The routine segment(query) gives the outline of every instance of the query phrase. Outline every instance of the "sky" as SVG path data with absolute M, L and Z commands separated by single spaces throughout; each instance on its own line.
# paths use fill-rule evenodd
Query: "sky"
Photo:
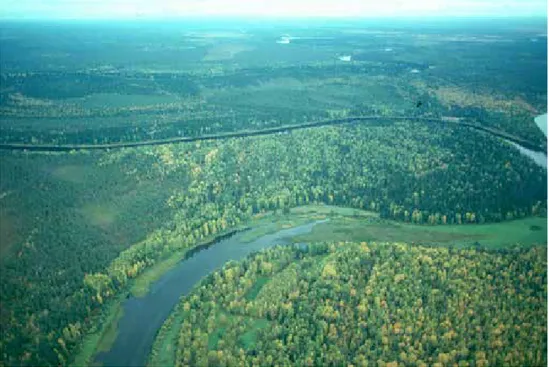
M 3 0 L 0 9 L 0 18 L 41 19 L 63 19 L 160 18 L 209 16 L 267 17 L 278 18 L 301 17 L 410 17 L 427 16 L 431 17 L 472 16 L 506 17 L 511 16 L 547 16 L 547 0 L 363 0 L 214 0 Z

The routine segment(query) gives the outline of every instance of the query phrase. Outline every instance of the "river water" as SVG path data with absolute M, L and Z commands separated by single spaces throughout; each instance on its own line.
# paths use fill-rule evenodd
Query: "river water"
M 528 149 L 516 143 L 509 141 L 508 142 L 515 147 L 524 155 L 528 157 L 534 161 L 537 165 L 546 169 L 547 169 L 547 154 L 543 153 L 544 152 L 539 152 Z
M 533 151 L 513 142 L 507 141 L 509 142 L 518 149 L 521 153 L 530 158 L 538 165 L 546 169 L 547 169 L 547 153 Z M 538 116 L 534 119 L 535 123 L 547 138 L 547 113 Z
M 547 121 L 547 114 L 548 113 L 537 116 L 534 120 L 539 129 L 543 132 L 546 137 L 547 137 L 547 126 L 548 128 Z
M 303 234 L 309 233 L 316 224 L 328 221 L 326 219 L 287 229 L 281 230 L 273 234 L 265 235 L 251 242 L 245 242 L 241 239 L 244 233 L 239 233 L 231 237 L 220 241 L 184 260 L 151 285 L 149 293 L 141 298 L 133 297 L 126 299 L 122 306 L 124 313 L 118 324 L 118 334 L 109 352 L 101 353 L 96 356 L 96 361 L 106 366 L 144 366 L 157 332 L 178 302 L 181 296 L 188 294 L 191 290 L 201 279 L 222 266 L 230 260 L 239 260 L 254 252 L 279 244 L 286 245 L 291 244 L 291 238 Z
M 239 233 L 231 237 L 220 241 L 198 252 L 191 257 L 182 261 L 176 266 L 151 285 L 149 293 L 142 298 L 130 297 L 122 305 L 124 313 L 118 324 L 118 333 L 112 348 L 107 352 L 101 353 L 96 356 L 96 361 L 106 366 L 144 366 L 157 332 L 167 318 L 182 295 L 187 295 L 201 279 L 231 260 L 239 260 L 254 252 L 279 244 L 284 245 L 291 244 L 291 238 L 298 235 L 309 233 L 315 225 L 327 220 L 321 220 L 292 228 L 281 230 L 273 234 L 266 235 L 248 243 L 242 240 L 244 233 Z M 531 159 L 538 165 L 547 169 L 547 154 L 540 152 L 532 151 L 513 142 L 507 141 L 523 154 Z

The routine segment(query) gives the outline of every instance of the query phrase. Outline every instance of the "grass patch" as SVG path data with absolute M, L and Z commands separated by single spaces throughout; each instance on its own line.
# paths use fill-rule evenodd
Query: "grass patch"
M 80 348 L 75 355 L 74 360 L 70 365 L 77 366 L 89 366 L 93 361 L 94 356 L 99 352 L 104 352 L 109 350 L 116 338 L 118 322 L 123 315 L 123 310 L 121 306 L 123 300 L 126 296 L 126 294 L 122 294 L 110 302 L 103 313 L 105 318 L 102 323 L 98 320 L 97 324 L 100 325 L 99 329 L 93 330 L 85 336 Z
M 228 328 L 237 326 L 242 321 L 242 317 L 236 316 L 232 314 L 225 311 L 220 311 L 216 316 L 216 324 L 220 326 L 208 335 L 208 350 L 216 350 L 219 340 L 223 338 Z
M 248 224 L 251 229 L 241 236 L 242 242 L 250 242 L 258 238 L 266 235 L 275 233 L 281 230 L 298 226 L 328 217 L 336 217 L 347 216 L 363 218 L 378 218 L 379 214 L 372 212 L 356 209 L 326 205 L 308 205 L 291 209 L 290 214 L 285 214 L 269 212 L 256 214 Z
M 244 44 L 226 43 L 228 44 L 220 44 L 212 47 L 208 49 L 207 54 L 204 56 L 203 61 L 224 61 L 233 59 L 237 54 L 246 51 L 250 51 L 254 49 L 248 45 Z
M 320 215 L 339 216 L 362 217 L 378 218 L 379 214 L 375 212 L 351 208 L 345 207 L 341 207 L 329 205 L 321 205 L 310 205 L 293 208 L 291 211 L 292 214 L 303 215 L 311 215 L 315 214 Z
M 56 168 L 52 171 L 52 176 L 59 180 L 74 183 L 81 184 L 85 183 L 88 175 L 91 170 L 85 166 L 75 165 L 63 165 L 65 166 L 60 166 Z
M 258 219 L 253 219 L 249 224 L 250 230 L 243 234 L 240 239 L 244 242 L 251 242 L 263 236 L 275 233 L 281 230 L 294 227 L 311 222 L 314 219 L 308 216 L 284 215 L 271 214 L 261 217 Z
M 107 352 L 110 350 L 116 339 L 118 332 L 118 322 L 122 317 L 124 312 L 122 307 L 116 307 L 113 318 L 110 322 L 106 324 L 106 328 L 103 334 L 99 340 L 96 353 Z
M 469 244 L 470 240 L 466 237 L 479 238 L 478 242 L 484 246 L 492 248 L 502 248 L 517 245 L 524 247 L 528 247 L 536 245 L 547 244 L 547 218 L 539 217 L 531 217 L 500 223 L 494 223 L 479 225 L 454 225 L 430 227 L 428 234 L 435 238 L 431 241 L 436 241 L 436 237 L 447 236 L 452 236 L 451 241 L 458 245 Z M 418 232 L 420 226 L 416 226 L 406 225 L 409 226 L 408 230 Z M 536 227 L 536 231 L 531 229 Z
M 249 301 L 254 301 L 257 296 L 263 287 L 270 279 L 269 277 L 259 277 L 250 290 L 246 293 L 245 298 Z
M 174 254 L 165 260 L 160 262 L 145 270 L 144 272 L 134 279 L 133 283 L 130 289 L 130 293 L 135 297 L 144 297 L 149 291 L 151 284 L 162 277 L 165 273 L 177 265 L 185 256 L 187 250 L 183 250 L 185 251 L 180 251 Z
M 534 217 L 499 223 L 468 225 L 442 225 L 436 226 L 416 225 L 387 220 L 374 221 L 355 217 L 340 217 L 314 227 L 311 233 L 295 237 L 294 242 L 347 241 L 401 242 L 449 245 L 461 247 L 470 246 L 477 242 L 482 246 L 495 249 L 519 245 L 525 247 L 547 243 L 547 223 L 546 218 Z
M 239 342 L 245 350 L 249 350 L 254 347 L 257 340 L 257 335 L 260 330 L 265 328 L 269 326 L 270 322 L 266 319 L 255 319 L 250 329 L 240 336 L 238 339 Z
M 188 312 L 183 311 L 181 305 L 178 305 L 178 309 L 170 315 L 170 317 L 166 320 L 155 341 L 148 361 L 147 366 L 175 366 L 176 352 L 178 343 L 178 339 L 182 324 L 184 319 L 188 316 Z
M 96 226 L 103 227 L 107 227 L 114 223 L 116 219 L 118 213 L 116 209 L 109 205 L 100 204 L 89 204 L 84 206 L 81 210 L 84 215 L 88 221 L 92 224 Z
M 225 327 L 220 327 L 222 328 L 218 328 L 208 336 L 208 350 L 215 350 L 220 339 L 224 336 L 226 329 Z

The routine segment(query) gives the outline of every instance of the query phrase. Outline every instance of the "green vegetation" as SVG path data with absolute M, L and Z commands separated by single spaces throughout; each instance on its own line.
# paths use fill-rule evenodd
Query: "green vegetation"
M 258 335 L 261 330 L 266 328 L 270 326 L 269 320 L 265 319 L 259 319 L 254 321 L 252 327 L 239 337 L 238 341 L 242 346 L 245 350 L 249 350 L 253 349 L 256 345 Z M 217 346 L 218 342 L 216 345 Z
M 398 241 L 467 247 L 477 242 L 484 248 L 543 245 L 546 232 L 546 172 L 499 139 L 465 129 L 406 121 L 390 123 L 382 119 L 369 123 L 301 130 L 285 134 L 95 152 L 46 153 L 0 151 L 0 323 L 4 332 L 0 341 L 0 365 L 19 366 L 87 365 L 97 350 L 105 349 L 113 340 L 120 302 L 127 294 L 144 295 L 152 282 L 193 249 L 212 238 L 249 224 L 253 229 L 244 235 L 245 240 L 325 216 L 331 219 L 297 241 Z M 75 30 L 71 24 L 50 26 L 33 23 L 2 25 L 2 57 L 0 61 L 0 136 L 1 142 L 53 143 L 104 143 L 247 130 L 357 115 L 455 116 L 471 118 L 541 144 L 547 143 L 530 118 L 546 107 L 546 50 L 530 40 L 527 30 L 519 35 L 499 26 L 489 28 L 510 42 L 498 42 L 484 35 L 485 25 L 458 31 L 446 28 L 418 37 L 418 30 L 378 37 L 360 33 L 363 24 L 331 29 L 298 28 L 302 39 L 283 46 L 273 41 L 288 29 L 275 28 L 213 34 L 204 29 L 190 31 L 118 29 L 99 31 L 90 25 Z M 263 346 L 263 334 L 277 329 L 259 323 L 266 315 L 237 314 L 229 303 L 215 346 L 228 338 L 249 350 L 242 356 Z M 170 365 L 175 359 L 180 325 L 190 326 L 190 307 L 180 306 L 169 319 L 155 343 L 154 365 Z M 267 265 L 239 297 L 250 303 L 266 301 L 271 294 L 286 303 L 281 281 L 272 275 Z M 283 267 L 270 269 L 291 285 L 305 287 L 289 259 Z M 201 349 L 210 343 L 204 333 L 194 337 Z M 334 55 L 352 53 L 352 62 L 337 61 Z M 55 39 L 73 33 L 76 38 L 61 45 Z M 401 44 L 391 52 L 384 51 L 389 43 Z M 491 47 L 472 47 L 480 39 Z M 179 350 L 179 362 L 191 357 Z M 333 41 L 306 38 L 332 36 Z M 533 354 L 528 361 L 545 360 Z M 511 339 L 521 345 L 528 339 Z
M 493 248 L 505 248 L 515 246 L 523 246 L 527 247 L 547 243 L 547 217 L 533 217 L 500 223 L 491 223 L 473 226 L 454 225 L 438 226 L 415 225 L 377 218 L 372 216 L 359 218 L 344 216 L 333 216 L 329 222 L 319 224 L 313 228 L 312 233 L 295 237 L 293 242 L 344 241 L 373 241 L 384 242 L 391 241 L 429 244 L 450 245 L 461 247 L 468 247 L 477 242 L 479 246 Z
M 195 365 L 339 365 L 351 363 L 358 366 L 449 366 L 527 365 L 542 366 L 547 363 L 547 307 L 545 299 L 547 290 L 546 247 L 498 251 L 459 250 L 440 247 L 426 247 L 395 243 L 361 243 L 339 242 L 310 245 L 306 248 L 279 247 L 256 254 L 239 263 L 232 263 L 211 276 L 180 302 L 188 315 L 180 326 L 176 360 L 163 360 L 178 366 Z M 245 295 L 267 276 L 272 279 L 255 300 Z M 224 316 L 222 329 L 212 329 L 219 321 L 219 311 L 234 316 Z M 216 343 L 202 343 L 206 335 L 212 335 Z M 154 358 L 149 365 L 158 366 Z
M 149 292 L 150 285 L 161 277 L 162 275 L 175 266 L 184 258 L 187 251 L 182 251 L 176 253 L 168 258 L 154 265 L 146 270 L 138 277 L 134 281 L 130 289 L 131 294 L 136 297 L 142 297 Z
M 212 350 L 216 348 L 219 340 L 222 338 L 224 333 L 226 329 L 222 327 L 218 328 L 211 333 L 208 337 L 208 350 Z M 173 362 L 173 358 L 171 361 Z M 172 347 L 174 347 L 173 344 Z
M 282 229 L 294 227 L 310 222 L 318 217 L 307 215 L 282 215 L 279 213 L 267 212 L 253 217 L 249 223 L 250 230 L 243 234 L 241 238 L 243 242 L 250 242 L 259 237 L 277 232 Z
M 545 213 L 546 177 L 544 171 L 507 146 L 487 136 L 478 135 L 473 141 L 466 131 L 437 130 L 420 124 L 411 129 L 405 123 L 388 126 L 352 126 L 328 127 L 279 135 L 202 143 L 129 149 L 110 152 L 61 155 L 10 153 L 2 166 L 4 181 L 2 190 L 15 192 L 3 199 L 4 205 L 28 212 L 28 241 L 4 261 L 6 280 L 1 286 L 7 311 L 2 317 L 10 332 L 2 342 L 23 359 L 23 350 L 34 350 L 33 356 L 47 355 L 32 347 L 36 334 L 54 352 L 55 342 L 62 334 L 64 329 L 80 323 L 84 334 L 92 326 L 90 316 L 101 311 L 103 302 L 128 289 L 130 281 L 148 268 L 177 253 L 193 248 L 209 237 L 237 227 L 257 214 L 276 210 L 286 214 L 291 208 L 312 203 L 321 203 L 375 211 L 384 219 L 393 219 L 416 224 L 478 224 Z M 65 166 L 79 162 L 89 162 L 90 176 L 85 185 L 45 175 L 43 167 Z M 117 208 L 118 214 L 107 225 L 94 225 L 81 209 L 94 202 L 102 207 L 108 202 Z M 40 185 L 48 187 L 52 195 L 26 195 Z M 82 340 L 73 334 L 66 344 L 67 351 L 73 350 Z M 29 285 L 43 293 L 33 298 L 16 296 L 28 292 Z M 35 334 L 30 324 L 33 317 L 40 321 L 42 332 Z M 64 286 L 52 288 L 48 283 L 53 279 Z M 53 266 L 40 268 L 45 261 Z M 48 336 L 52 332 L 57 336 L 49 341 Z M 60 224 L 67 230 L 58 233 Z M 50 314 L 42 313 L 46 306 Z M 45 364 L 37 360 L 30 364 Z M 27 335 L 22 340 L 16 335 Z
M 112 345 L 116 339 L 117 333 L 117 326 L 118 322 L 123 315 L 123 311 L 120 306 L 117 310 L 113 320 L 110 320 L 110 324 L 104 324 L 109 326 L 107 328 L 104 332 L 98 343 L 97 347 L 95 352 L 105 352 L 111 349 Z
M 267 277 L 260 277 L 254 282 L 253 286 L 248 292 L 246 295 L 246 299 L 250 301 L 251 301 L 255 300 L 258 294 L 266 283 L 271 279 Z
M 531 121 L 536 114 L 543 112 L 546 102 L 546 50 L 529 38 L 539 35 L 533 28 L 530 35 L 513 32 L 507 24 L 491 22 L 489 32 L 484 24 L 470 24 L 462 30 L 438 24 L 436 33 L 422 32 L 415 27 L 397 35 L 386 29 L 379 29 L 384 37 L 372 37 L 362 33 L 364 24 L 351 24 L 333 29 L 301 28 L 294 31 L 306 38 L 281 46 L 274 42 L 287 28 L 255 29 L 244 37 L 238 34 L 211 38 L 204 29 L 182 34 L 161 28 L 130 32 L 122 27 L 108 35 L 101 31 L 73 30 L 85 43 L 95 45 L 93 56 L 87 54 L 79 59 L 50 56 L 64 55 L 81 44 L 72 44 L 66 49 L 50 40 L 58 38 L 64 27 L 41 29 L 39 25 L 6 27 L 3 45 L 5 57 L 1 66 L 0 114 L 5 120 L 1 127 L 1 142 L 72 143 L 101 143 L 196 135 L 319 120 L 335 116 L 385 113 L 389 111 L 401 115 L 423 114 L 471 117 L 488 126 L 496 127 L 543 144 L 544 138 Z M 333 60 L 337 54 L 352 54 L 352 62 Z M 403 45 L 389 52 L 385 49 L 391 44 Z M 423 109 L 415 108 L 418 100 L 423 100 Z M 314 40 L 320 35 L 333 40 Z M 514 59 L 512 66 L 504 60 Z
M 149 361 L 148 365 L 155 366 L 170 366 L 174 364 L 177 348 L 177 342 L 180 326 L 189 315 L 188 311 L 183 310 L 184 305 L 178 304 L 175 309 L 160 329 L 156 338 L 149 357 Z M 212 333 L 210 338 L 208 340 L 208 345 L 215 346 L 221 336 L 220 334 L 225 330 L 218 329 L 216 333 Z
M 83 214 L 90 223 L 98 226 L 107 227 L 113 223 L 116 219 L 116 215 L 117 213 L 115 209 L 106 205 L 87 205 L 81 209 Z
M 120 295 L 117 299 L 113 299 L 107 304 L 103 313 L 103 320 L 94 320 L 96 326 L 91 330 L 87 334 L 83 339 L 78 349 L 73 358 L 73 366 L 86 366 L 91 365 L 93 358 L 97 352 L 109 350 L 117 335 L 117 326 L 118 322 L 123 315 L 123 311 L 121 305 L 122 300 L 125 298 L 125 295 Z

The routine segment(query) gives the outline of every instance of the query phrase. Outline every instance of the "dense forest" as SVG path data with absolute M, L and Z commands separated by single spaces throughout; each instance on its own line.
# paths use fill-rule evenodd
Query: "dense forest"
M 184 253 L 265 213 L 287 213 L 293 208 L 316 203 L 373 211 L 385 220 L 426 227 L 451 224 L 472 226 L 547 214 L 547 173 L 503 139 L 466 128 L 408 120 L 382 120 L 312 128 L 263 136 L 98 151 L 42 152 L 0 150 L 0 366 L 70 366 L 85 337 L 105 324 L 106 310 L 127 295 L 134 279 L 176 253 Z M 464 117 L 544 146 L 547 140 L 531 120 L 546 109 L 547 48 L 537 31 L 506 30 L 507 21 L 497 27 L 480 24 L 465 30 L 425 27 L 397 31 L 384 28 L 373 33 L 359 25 L 330 29 L 310 27 L 207 30 L 197 23 L 184 30 L 180 24 L 139 29 L 131 25 L 83 25 L 0 22 L 0 143 L 67 144 L 125 142 L 239 131 L 362 115 L 429 117 Z M 282 364 L 340 364 L 343 353 L 353 354 L 353 365 L 374 360 L 381 366 L 417 362 L 467 365 L 520 364 L 547 360 L 536 337 L 547 331 L 540 328 L 543 289 L 542 249 L 512 253 L 459 252 L 402 245 L 370 246 L 370 256 L 362 245 L 314 245 L 305 250 L 277 249 L 234 266 L 233 281 L 248 273 L 245 287 L 234 293 L 237 283 L 227 283 L 219 273 L 206 281 L 229 286 L 220 289 L 202 288 L 178 307 L 193 314 L 198 334 L 181 332 L 180 346 L 195 345 L 200 356 L 183 347 L 177 356 L 178 364 L 269 363 L 267 357 Z M 240 352 L 240 335 L 228 329 L 205 341 L 203 323 L 215 306 L 199 301 L 213 292 L 233 301 L 226 310 L 236 310 L 244 325 L 273 325 L 272 330 L 250 331 Z M 246 308 L 269 290 L 283 298 L 286 291 L 259 286 L 279 272 L 302 292 L 268 310 L 262 305 Z M 397 290 L 389 286 L 391 270 L 410 262 Z M 283 46 L 275 41 L 286 32 L 302 36 Z M 364 312 L 342 306 L 363 300 Z M 310 307 L 303 286 L 316 291 Z M 440 292 L 429 293 L 420 281 L 436 285 Z M 353 319 L 367 324 L 351 335 Z M 422 308 L 425 318 L 411 321 L 409 316 Z M 264 355 L 251 345 L 258 334 Z M 393 353 L 401 342 L 406 348 L 404 357 Z M 329 267 L 315 270 L 314 262 L 326 260 Z M 454 307 L 443 321 L 441 306 Z M 460 294 L 470 294 L 464 304 L 454 302 Z M 462 274 L 470 274 L 471 283 L 460 284 Z M 508 318 L 516 309 L 518 328 Z M 304 278 L 292 278 L 292 272 L 302 269 Z M 311 356 L 299 353 L 311 342 Z M 494 277 L 501 269 L 509 283 Z M 358 293 L 368 283 L 373 294 Z M 494 295 L 501 303 L 482 303 Z M 336 310 L 343 328 L 333 324 Z M 323 324 L 314 312 L 325 312 Z M 324 296 L 328 304 L 314 303 Z M 415 305 L 419 294 L 424 306 Z M 320 278 L 305 284 L 316 273 Z
M 369 127 L 358 125 L 319 128 L 271 136 L 131 149 L 102 153 L 76 153 L 67 157 L 59 154 L 9 153 L 15 166 L 3 165 L 10 185 L 2 189 L 14 192 L 4 199 L 14 203 L 28 203 L 26 209 L 43 225 L 29 236 L 24 247 L 7 261 L 4 268 L 2 324 L 9 326 L 2 341 L 9 363 L 29 364 L 67 363 L 73 350 L 96 320 L 89 318 L 98 313 L 103 303 L 126 288 L 127 282 L 148 267 L 177 250 L 192 248 L 202 239 L 230 228 L 248 219 L 255 213 L 275 210 L 284 211 L 292 207 L 317 202 L 378 211 L 382 217 L 429 225 L 451 223 L 468 224 L 509 219 L 545 213 L 546 178 L 542 169 L 528 161 L 511 147 L 486 135 L 477 135 L 471 140 L 469 131 L 430 127 L 422 124 L 403 123 L 395 125 Z M 63 166 L 71 167 L 71 160 L 85 160 L 96 165 L 95 171 L 74 172 L 69 180 L 57 180 L 42 170 L 31 169 L 62 157 L 66 161 Z M 108 216 L 109 203 L 128 210 L 115 213 L 114 224 L 98 222 L 95 228 L 77 207 L 89 201 L 96 202 L 100 217 Z M 32 188 L 38 186 L 53 193 L 47 197 L 39 195 Z M 30 190 L 19 191 L 16 187 L 24 177 Z M 61 225 L 71 229 L 60 235 L 56 229 Z M 35 297 L 21 297 L 31 289 Z M 16 164 L 17 160 L 27 162 L 23 168 Z M 162 185 L 163 191 L 154 190 L 155 185 Z M 19 196 L 31 191 L 35 196 Z M 43 266 L 45 260 L 55 266 Z
M 535 248 L 530 250 L 489 252 L 385 243 L 332 243 L 293 247 L 280 247 L 259 253 L 242 262 L 229 264 L 203 281 L 192 294 L 182 299 L 175 312 L 183 318 L 174 352 L 177 366 L 250 366 L 283 365 L 315 366 L 342 365 L 391 367 L 402 366 L 544 366 L 547 362 L 547 308 L 546 303 L 547 281 L 546 248 Z M 157 349 L 152 355 L 149 365 L 155 366 L 159 357 Z M 169 325 L 170 319 L 160 333 L 160 339 Z

